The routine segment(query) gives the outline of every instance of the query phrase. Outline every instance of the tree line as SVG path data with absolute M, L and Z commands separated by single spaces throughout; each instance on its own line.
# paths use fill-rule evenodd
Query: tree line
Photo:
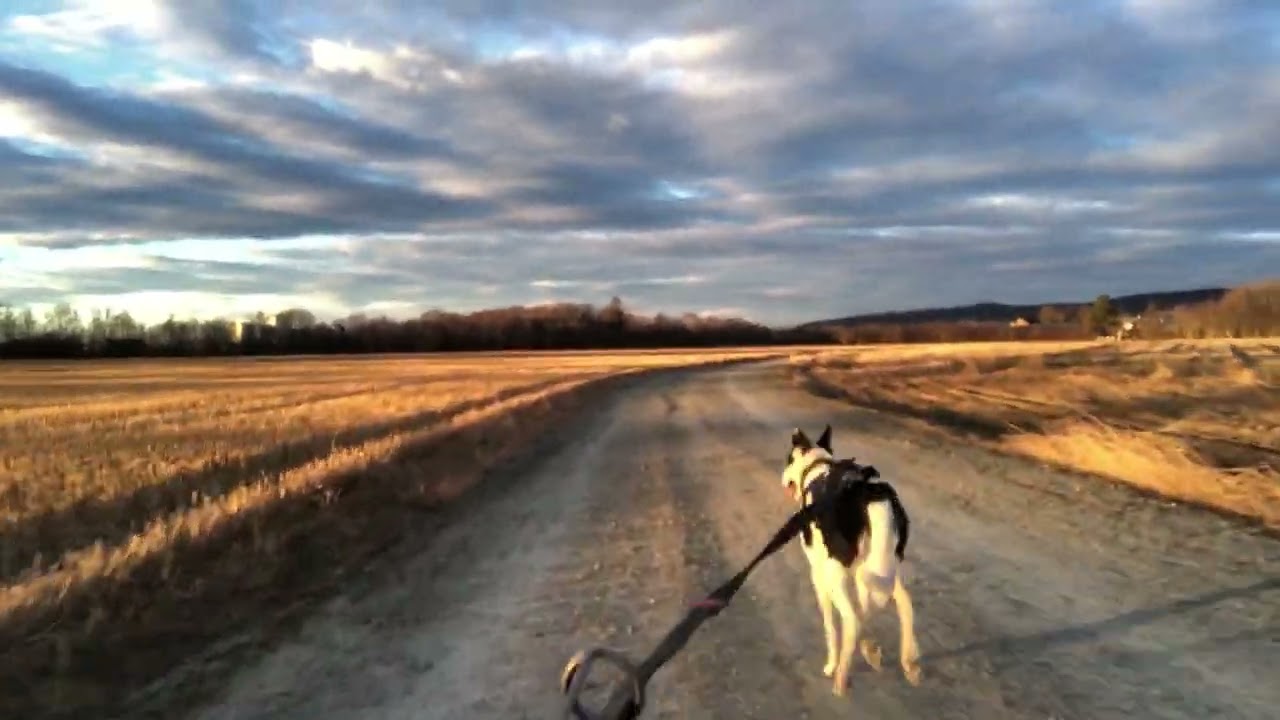
M 616 297 L 603 307 L 574 303 L 496 308 L 467 313 L 431 311 L 403 320 L 357 314 L 326 323 L 304 308 L 292 308 L 270 316 L 261 312 L 248 321 L 176 319 L 150 325 L 142 324 L 125 312 L 95 311 L 86 319 L 67 303 L 60 303 L 40 318 L 29 308 L 0 307 L 0 357 L 37 359 L 119 357 L 387 353 L 425 352 L 745 346 L 824 343 L 833 341 L 829 333 L 819 330 L 776 329 L 738 318 L 703 317 L 690 312 L 675 318 L 661 314 L 647 316 L 628 311 Z
M 1232 289 L 1217 301 L 1176 308 L 1165 316 L 1154 313 L 1145 313 L 1139 327 L 1143 334 L 1150 337 L 1187 338 L 1227 337 L 1232 338 L 1265 337 L 1280 337 L 1280 280 L 1247 285 Z
M 1007 321 L 948 321 L 905 323 L 873 323 L 829 328 L 835 339 L 844 344 L 905 343 L 932 343 L 1033 340 L 1084 340 L 1104 335 L 1113 337 L 1126 321 L 1108 294 L 1096 296 L 1092 303 L 1041 306 L 1034 317 L 1025 317 L 1026 324 Z M 1135 316 L 1131 336 L 1152 339 L 1228 337 L 1280 337 L 1280 281 L 1268 281 L 1231 289 L 1216 300 L 1165 307 L 1152 304 Z
M 306 309 L 292 308 L 269 316 L 261 311 L 248 321 L 170 319 L 150 326 L 136 321 L 127 312 L 95 311 L 86 319 L 65 302 L 39 317 L 30 309 L 0 306 L 0 358 L 44 358 L 328 354 L 581 349 L 664 348 L 806 344 L 945 343 L 954 342 L 1087 339 L 1115 333 L 1123 319 L 1107 295 L 1100 295 L 1091 303 L 1043 306 L 1025 325 L 1006 322 L 887 322 L 838 327 L 773 328 L 738 318 L 703 317 L 695 314 L 645 316 L 628 311 L 617 297 L 602 307 L 577 303 L 492 308 L 464 314 L 434 310 L 403 320 L 357 314 L 327 323 Z M 1280 336 L 1280 280 L 1233 288 L 1217 300 L 1166 308 L 1151 306 L 1135 321 L 1134 336 L 1152 339 Z

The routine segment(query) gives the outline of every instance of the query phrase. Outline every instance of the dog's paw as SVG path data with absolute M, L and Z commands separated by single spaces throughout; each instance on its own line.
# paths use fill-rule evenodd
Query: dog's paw
M 874 670 L 879 671 L 882 669 L 882 651 L 879 645 L 873 640 L 866 638 L 861 641 L 860 646 L 862 656 Z
M 832 677 L 835 670 L 836 663 L 834 660 L 830 660 L 823 666 L 823 672 L 824 676 L 829 678 Z
M 905 679 L 913 686 L 919 686 L 922 679 L 922 669 L 918 662 L 910 662 L 904 664 L 903 669 Z

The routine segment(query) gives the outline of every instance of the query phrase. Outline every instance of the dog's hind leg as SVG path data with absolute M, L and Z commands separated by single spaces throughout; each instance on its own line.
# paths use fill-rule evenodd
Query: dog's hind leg
M 841 634 L 838 658 L 833 681 L 833 693 L 838 696 L 844 694 L 848 686 L 848 680 L 853 652 L 857 646 L 860 627 L 859 613 L 848 593 L 847 576 L 840 572 L 837 579 L 832 576 L 831 597 L 832 601 L 841 618 Z
M 861 566 L 857 566 L 851 574 L 854 580 L 856 596 L 855 611 L 859 612 L 860 621 L 865 624 L 866 620 L 872 613 L 874 609 L 871 602 L 871 598 Z M 859 645 L 859 649 L 863 657 L 872 668 L 878 671 L 882 669 L 882 650 L 879 645 L 864 628 Z
M 826 661 L 822 673 L 827 677 L 831 677 L 836 667 L 837 656 L 836 633 L 834 625 L 833 608 L 831 595 L 819 572 L 815 569 L 810 573 L 822 618 L 826 648 Z
M 914 630 L 914 610 L 911 597 L 904 584 L 901 572 L 899 572 L 894 586 L 893 597 L 898 614 L 900 627 L 900 646 L 901 660 L 904 676 L 911 685 L 919 685 L 921 678 L 921 668 L 919 662 L 919 651 Z

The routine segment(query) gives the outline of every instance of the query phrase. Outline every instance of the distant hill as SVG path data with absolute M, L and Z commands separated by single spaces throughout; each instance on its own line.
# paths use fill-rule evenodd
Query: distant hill
M 798 329 L 809 329 L 821 326 L 848 327 L 877 324 L 913 324 L 939 322 L 1010 322 L 1021 316 L 1034 319 L 1043 305 L 1063 307 L 1086 305 L 1093 303 L 1093 298 L 1072 301 L 1017 305 L 992 302 L 937 308 L 927 308 L 866 314 L 811 322 L 800 325 Z M 1190 290 L 1144 293 L 1112 297 L 1112 303 L 1123 314 L 1139 314 L 1153 304 L 1160 309 L 1170 309 L 1177 306 L 1219 300 L 1228 290 L 1224 288 L 1203 288 Z

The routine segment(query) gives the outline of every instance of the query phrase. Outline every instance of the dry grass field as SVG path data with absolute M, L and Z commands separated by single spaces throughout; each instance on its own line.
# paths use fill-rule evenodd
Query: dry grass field
M 434 508 L 460 494 L 487 470 L 530 445 L 540 432 L 579 405 L 596 381 L 649 370 L 767 356 L 778 351 L 736 351 L 474 354 L 433 357 L 290 358 L 6 364 L 0 367 L 0 677 L 0 716 L 17 717 L 35 707 L 75 714 L 107 704 L 194 650 L 330 587 L 363 558 L 402 538 Z
M 1128 483 L 1152 492 L 1258 519 L 1273 528 L 1280 528 L 1280 340 L 1204 340 L 1049 343 L 989 343 L 942 345 L 886 346 L 830 350 L 793 356 L 793 368 L 815 392 L 835 393 L 857 404 L 919 418 L 997 448 Z

